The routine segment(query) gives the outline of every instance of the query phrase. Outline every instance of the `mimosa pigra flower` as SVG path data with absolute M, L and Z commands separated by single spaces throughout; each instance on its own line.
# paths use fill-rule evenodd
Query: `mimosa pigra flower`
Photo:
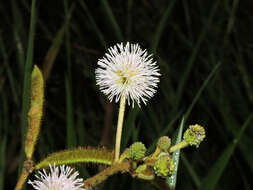
M 197 124 L 193 125 L 190 125 L 188 129 L 185 132 L 183 137 L 186 142 L 190 144 L 189 145 L 198 147 L 201 142 L 202 142 L 205 137 L 205 129 L 201 126 Z
M 149 98 L 153 97 L 156 92 L 156 89 L 159 82 L 159 75 L 160 77 L 159 69 L 156 63 L 152 58 L 146 51 L 147 50 L 142 50 L 138 44 L 131 44 L 128 42 L 125 46 L 121 43 L 109 48 L 109 53 L 106 53 L 104 57 L 98 60 L 98 67 L 95 72 L 97 85 L 99 86 L 101 91 L 107 96 L 111 102 L 114 98 L 117 103 L 123 95 L 128 101 L 128 105 L 132 104 L 132 107 L 134 107 L 134 102 L 137 102 L 138 106 L 142 101 L 145 105 Z
M 35 175 L 37 179 L 38 180 L 32 181 L 28 180 L 28 184 L 32 185 L 34 189 L 39 190 L 83 190 L 85 189 L 81 187 L 85 184 L 83 184 L 83 180 L 82 178 L 78 178 L 76 177 L 80 174 L 77 171 L 73 173 L 73 169 L 71 167 L 63 165 L 58 167 L 54 165 L 54 166 L 49 165 L 50 169 L 49 173 L 47 173 L 44 168 L 43 171 L 39 171 L 39 176 Z

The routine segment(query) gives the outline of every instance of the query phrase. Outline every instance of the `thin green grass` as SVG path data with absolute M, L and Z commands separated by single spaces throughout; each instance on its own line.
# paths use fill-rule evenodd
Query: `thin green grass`
M 69 9 L 68 0 L 64 0 L 64 11 L 65 13 L 66 23 L 68 23 L 65 28 L 65 36 L 66 40 L 65 41 L 66 50 L 67 68 L 65 72 L 65 79 L 66 99 L 66 129 L 67 133 L 66 142 L 66 147 L 69 148 L 75 147 L 77 145 L 75 127 L 74 116 L 73 112 L 73 108 L 72 83 L 72 65 L 71 52 L 70 35 L 70 31 L 69 33 L 71 15 Z
M 23 166 L 23 162 L 25 157 L 24 150 L 24 143 L 27 129 L 28 123 L 27 116 L 29 108 L 30 102 L 30 77 L 32 69 L 33 61 L 34 46 L 35 26 L 35 8 L 36 0 L 34 0 L 32 1 L 31 10 L 31 15 L 30 24 L 29 35 L 27 52 L 25 65 L 24 70 L 24 81 L 23 88 L 22 107 L 22 114 L 21 118 L 22 128 L 22 147 L 20 155 L 20 160 L 19 171 L 21 171 L 21 169 Z
M 151 53 L 156 54 L 157 49 L 161 36 L 164 31 L 166 25 L 168 21 L 168 17 L 169 17 L 173 10 L 174 5 L 176 1 L 177 0 L 171 0 L 164 14 L 163 15 L 157 28 L 155 34 L 153 38 L 151 49 Z
M 205 178 L 202 182 L 198 190 L 213 190 L 216 188 L 217 184 L 225 169 L 232 155 L 246 128 L 248 127 L 251 120 L 253 116 L 253 113 L 249 115 L 249 116 L 241 128 L 239 132 L 234 139 L 226 148 L 222 154 L 220 155 L 218 159 L 214 164 Z
M 16 82 L 10 67 L 9 64 L 8 57 L 5 45 L 1 35 L 0 33 L 0 51 L 3 57 L 3 64 L 7 73 L 8 78 L 10 85 L 11 90 L 14 101 L 18 108 L 19 103 L 18 100 L 18 88 L 16 84 L 18 83 Z
M 104 48 L 106 49 L 107 47 L 107 43 L 104 36 L 102 32 L 99 28 L 95 20 L 89 10 L 87 6 L 84 1 L 79 1 L 80 4 L 82 8 L 85 12 L 86 13 L 90 23 L 93 28 L 94 31 L 99 40 L 99 41 Z M 119 34 L 120 36 L 122 35 L 120 34 Z
M 124 39 L 122 32 L 116 20 L 116 17 L 115 17 L 111 8 L 107 0 L 102 0 L 101 2 L 103 6 L 103 8 L 105 12 L 105 14 L 112 28 L 112 30 L 115 34 L 115 36 L 117 39 L 117 40 L 122 42 Z
M 24 71 L 25 61 L 26 63 L 25 52 L 25 47 L 27 47 L 27 40 L 26 31 L 24 27 L 24 24 L 23 15 L 22 15 L 18 5 L 17 1 L 13 0 L 11 0 L 12 11 L 13 15 L 13 19 L 14 23 L 13 28 L 13 36 L 15 40 L 15 43 L 17 51 L 17 63 L 19 70 L 20 71 Z M 23 77 L 22 72 L 21 73 L 20 80 L 22 76 Z M 23 81 L 23 78 L 22 79 Z
M 195 46 L 187 64 L 183 74 L 181 75 L 183 76 L 178 85 L 177 95 L 176 104 L 174 105 L 174 109 L 178 109 L 178 105 L 181 101 L 183 94 L 184 91 L 186 87 L 186 83 L 189 78 L 190 74 L 192 70 L 197 57 L 197 55 L 206 36 L 208 32 L 208 30 L 213 21 L 214 16 L 217 10 L 219 3 L 219 1 L 216 1 L 213 6 L 210 12 L 210 14 L 207 21 L 202 28 L 202 29 L 199 36 Z
M 181 151 L 179 150 L 175 150 L 177 151 L 173 152 L 172 157 L 173 162 L 174 160 L 175 167 L 174 171 L 172 175 L 172 176 L 166 178 L 166 181 L 172 189 L 175 189 L 176 188 L 177 176 L 179 163 L 180 157 L 180 153 Z M 182 139 L 183 130 L 184 126 L 184 116 L 181 121 L 177 136 L 175 143 L 176 144 L 180 143 Z

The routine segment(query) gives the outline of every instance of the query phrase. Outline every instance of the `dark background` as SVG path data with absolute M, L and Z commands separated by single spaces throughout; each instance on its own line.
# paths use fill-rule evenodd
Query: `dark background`
M 198 149 L 188 148 L 184 150 L 179 167 L 177 189 L 197 189 L 226 149 L 237 136 L 239 131 L 252 112 L 253 98 L 252 78 L 253 44 L 253 2 L 249 0 L 164 0 L 150 1 L 144 0 L 110 1 L 100 0 L 56 1 L 36 1 L 36 25 L 33 63 L 38 65 L 44 73 L 48 70 L 45 88 L 45 105 L 41 130 L 34 157 L 35 161 L 39 161 L 50 153 L 71 147 L 84 146 L 105 146 L 113 149 L 116 126 L 118 105 L 114 103 L 110 104 L 105 96 L 101 93 L 96 85 L 94 72 L 97 65 L 97 60 L 102 57 L 109 47 L 121 42 L 139 43 L 142 48 L 153 54 L 162 74 L 158 90 L 147 106 L 127 108 L 122 144 L 123 148 L 137 141 L 142 141 L 153 152 L 152 145 L 161 136 L 166 135 L 173 137 L 184 114 L 186 126 L 197 123 L 205 126 L 207 137 Z M 26 54 L 28 46 L 31 0 L 0 1 L 0 190 L 13 189 L 17 180 L 21 152 L 22 132 L 22 100 Z M 209 182 L 214 182 L 219 179 L 215 189 L 252 189 L 253 160 L 252 147 L 252 121 L 249 121 L 245 132 L 231 156 L 227 156 L 228 162 L 222 160 L 212 176 L 208 178 Z M 117 175 L 110 178 L 100 189 L 155 189 L 149 183 L 131 178 L 127 175 Z M 95 165 L 78 165 L 82 177 L 86 178 L 93 175 L 98 171 Z

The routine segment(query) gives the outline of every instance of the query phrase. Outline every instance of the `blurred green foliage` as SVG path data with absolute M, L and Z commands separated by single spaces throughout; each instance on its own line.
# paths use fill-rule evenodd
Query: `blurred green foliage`
M 179 164 L 176 189 L 185 190 L 197 189 L 208 175 L 210 184 L 216 183 L 214 189 L 253 189 L 252 177 L 253 171 L 252 137 L 253 132 L 251 116 L 253 105 L 253 72 L 252 68 L 253 56 L 253 2 L 249 0 L 209 0 L 181 1 L 177 0 L 139 1 L 128 0 L 124 1 L 101 0 L 87 1 L 56 0 L 52 1 L 36 1 L 35 10 L 35 22 L 30 26 L 31 10 L 31 0 L 0 1 L 0 154 L 0 189 L 13 189 L 17 179 L 19 163 L 22 156 L 21 147 L 25 122 L 21 112 L 28 103 L 22 104 L 27 97 L 25 93 L 24 79 L 30 72 L 28 62 L 39 66 L 46 76 L 45 108 L 40 135 L 34 156 L 37 162 L 50 153 L 74 146 L 106 146 L 113 148 L 118 105 L 110 104 L 95 84 L 94 72 L 98 58 L 102 57 L 108 47 L 116 43 L 129 41 L 138 44 L 153 54 L 159 65 L 162 75 L 157 94 L 149 101 L 147 106 L 127 108 L 122 142 L 123 148 L 137 141 L 142 141 L 151 153 L 158 138 L 164 135 L 175 136 L 183 115 L 185 115 L 185 125 L 198 123 L 205 126 L 207 139 L 196 149 L 189 148 L 181 151 L 182 162 Z M 133 179 L 126 175 L 115 175 L 98 188 L 105 189 L 155 189 L 151 184 Z M 94 175 L 97 171 L 97 167 L 81 165 L 77 167 L 85 178 Z M 233 141 L 247 120 L 247 128 L 235 146 Z M 34 44 L 29 51 L 31 40 L 31 26 L 35 29 Z M 216 172 L 211 168 L 220 164 L 223 169 Z

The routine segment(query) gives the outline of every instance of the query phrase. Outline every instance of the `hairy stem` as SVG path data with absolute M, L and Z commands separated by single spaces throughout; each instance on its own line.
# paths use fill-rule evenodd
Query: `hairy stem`
M 120 103 L 119 113 L 118 117 L 117 130 L 116 135 L 115 152 L 115 157 L 114 161 L 117 162 L 119 159 L 120 152 L 120 148 L 122 132 L 123 123 L 124 115 L 125 110 L 126 98 L 125 96 L 121 96 Z

